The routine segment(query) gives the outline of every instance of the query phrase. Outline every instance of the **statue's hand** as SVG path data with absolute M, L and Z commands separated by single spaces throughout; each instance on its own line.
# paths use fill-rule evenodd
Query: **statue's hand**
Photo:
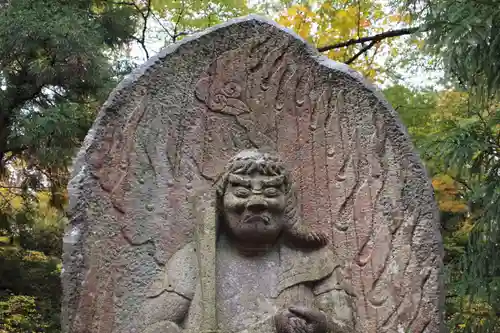
M 327 234 L 321 231 L 310 231 L 307 237 L 308 239 L 308 241 L 312 241 L 323 246 L 327 245 L 328 243 L 328 238 Z
M 291 307 L 287 310 L 281 312 L 276 315 L 275 320 L 276 328 L 278 333 L 327 333 L 328 329 L 326 316 L 320 311 L 299 306 Z
M 308 323 L 303 320 L 295 316 L 287 310 L 284 310 L 280 312 L 275 316 L 275 324 L 277 333 L 297 333 L 301 332 L 300 328 Z

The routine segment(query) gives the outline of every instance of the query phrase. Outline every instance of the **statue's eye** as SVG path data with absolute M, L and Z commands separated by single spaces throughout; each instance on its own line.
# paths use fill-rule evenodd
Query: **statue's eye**
M 274 197 L 279 195 L 280 193 L 280 192 L 277 188 L 271 187 L 264 189 L 264 192 L 263 192 L 266 197 Z
M 233 193 L 235 196 L 244 198 L 250 196 L 251 192 L 249 189 L 239 186 L 241 187 L 236 187 L 233 191 Z

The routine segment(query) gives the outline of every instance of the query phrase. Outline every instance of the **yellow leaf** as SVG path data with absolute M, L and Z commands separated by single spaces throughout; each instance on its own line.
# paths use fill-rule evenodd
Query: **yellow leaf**
M 325 2 L 321 5 L 321 9 L 324 10 L 331 10 L 333 8 L 331 2 L 327 1 Z
M 382 10 L 378 9 L 376 10 L 374 10 L 372 14 L 375 19 L 380 19 L 384 17 L 385 15 L 385 14 Z
M 403 15 L 401 19 L 403 23 L 404 22 L 407 23 L 411 23 L 412 19 L 411 15 L 410 14 L 407 14 Z
M 278 20 L 277 19 L 277 23 L 283 26 L 288 27 L 290 26 L 290 21 L 288 17 L 286 16 L 280 16 Z
M 311 28 L 311 24 L 308 22 L 302 22 L 301 26 L 300 24 L 300 29 L 298 32 L 299 35 L 304 38 L 308 38 L 310 34 Z
M 296 16 L 298 12 L 298 10 L 297 6 L 294 6 L 290 7 L 287 11 L 288 16 Z
M 333 38 L 331 38 L 330 34 L 322 33 L 321 33 L 318 38 L 316 43 L 319 47 L 331 44 L 332 42 L 333 44 Z
M 298 15 L 294 17 L 291 22 L 294 27 L 300 27 L 300 26 L 303 22 L 303 18 L 300 16 Z
M 302 11 L 300 12 L 305 13 L 309 12 L 309 9 L 306 7 L 302 5 L 296 5 L 298 11 Z
M 336 12 L 335 15 L 337 18 L 338 19 L 343 19 L 347 17 L 348 17 L 348 15 L 347 11 L 343 10 L 340 10 Z
M 416 39 L 412 41 L 413 44 L 417 46 L 418 49 L 423 49 L 425 45 L 425 40 L 417 39 Z
M 389 21 L 392 22 L 400 22 L 401 20 L 401 16 L 397 14 L 395 15 L 390 15 L 389 17 Z

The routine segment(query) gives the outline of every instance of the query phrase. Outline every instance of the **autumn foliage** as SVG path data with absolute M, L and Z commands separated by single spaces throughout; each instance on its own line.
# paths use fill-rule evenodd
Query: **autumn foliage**
M 438 0 L 310 0 L 139 0 L 119 1 L 97 0 L 13 0 L 0 2 L 0 333 L 59 332 L 60 287 L 59 282 L 61 238 L 67 194 L 65 190 L 73 157 L 104 99 L 121 78 L 163 46 L 180 40 L 188 35 L 235 17 L 255 13 L 271 17 L 315 46 L 326 57 L 349 65 L 381 86 L 386 96 L 399 114 L 424 162 L 432 181 L 440 211 L 446 263 L 446 318 L 449 329 L 454 333 L 499 332 L 500 289 L 500 219 L 500 4 L 498 0 L 472 1 Z M 426 77 L 437 71 L 439 79 Z

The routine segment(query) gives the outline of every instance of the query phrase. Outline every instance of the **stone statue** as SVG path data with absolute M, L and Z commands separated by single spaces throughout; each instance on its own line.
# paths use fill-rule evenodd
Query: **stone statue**
M 103 105 L 76 158 L 69 184 L 68 226 L 64 238 L 62 320 L 62 333 L 327 333 L 437 333 L 441 331 L 443 298 L 442 285 L 443 251 L 438 213 L 431 183 L 399 117 L 378 90 L 348 66 L 326 59 L 297 35 L 262 17 L 250 16 L 221 24 L 166 47 L 119 84 Z
M 310 231 L 299 219 L 295 188 L 289 173 L 278 157 L 272 154 L 255 150 L 244 150 L 230 160 L 216 190 L 216 214 L 213 223 L 217 225 L 216 260 L 216 296 L 214 300 L 217 313 L 216 322 L 208 324 L 219 332 L 272 333 L 302 333 L 353 332 L 353 313 L 351 298 L 341 286 L 335 257 L 327 245 L 326 234 Z M 175 254 L 166 265 L 166 271 L 154 286 L 143 311 L 144 319 L 148 326 L 145 332 L 201 332 L 199 320 L 201 289 L 198 263 L 196 258 L 197 244 L 189 243 Z

